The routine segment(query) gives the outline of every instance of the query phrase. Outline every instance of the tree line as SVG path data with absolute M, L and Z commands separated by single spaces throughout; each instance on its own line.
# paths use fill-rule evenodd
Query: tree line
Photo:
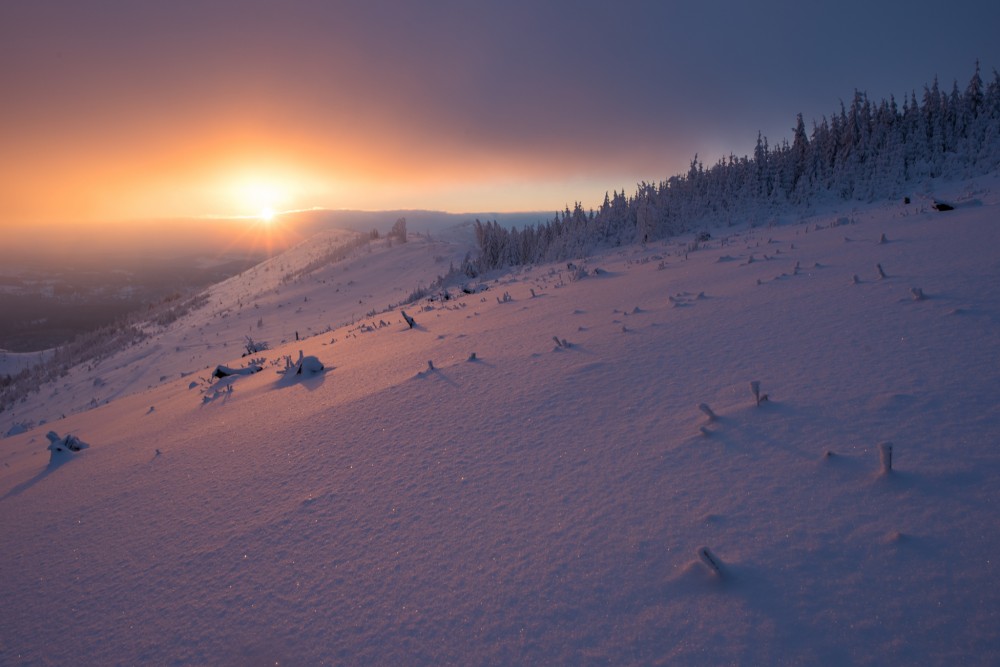
M 464 270 L 470 277 L 491 269 L 583 256 L 596 248 L 651 241 L 713 226 L 763 222 L 780 213 L 835 200 L 871 201 L 902 196 L 912 184 L 937 177 L 966 178 L 988 173 L 1000 166 L 1000 74 L 994 68 L 992 79 L 985 85 L 977 61 L 975 71 L 963 91 L 956 81 L 948 92 L 941 89 L 936 78 L 918 99 L 915 90 L 899 104 L 894 97 L 874 103 L 864 92 L 856 91 L 849 105 L 841 103 L 839 111 L 814 122 L 810 133 L 800 113 L 790 139 L 772 146 L 760 133 L 752 156 L 726 156 L 707 169 L 696 154 L 687 173 L 676 175 L 656 184 L 640 182 L 632 195 L 616 191 L 606 196 L 598 210 L 585 211 L 580 203 L 537 225 L 508 229 L 493 221 L 474 223 L 479 257 L 466 262 Z

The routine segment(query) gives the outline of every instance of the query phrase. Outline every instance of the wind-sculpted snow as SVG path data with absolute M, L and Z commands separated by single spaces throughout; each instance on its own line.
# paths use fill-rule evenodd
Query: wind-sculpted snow
M 487 289 L 407 305 L 411 328 L 396 308 L 306 336 L 313 308 L 331 308 L 329 295 L 399 294 L 412 288 L 399 255 L 374 253 L 349 266 L 246 298 L 252 281 L 218 287 L 205 317 L 180 328 L 190 345 L 212 343 L 210 367 L 260 365 L 261 372 L 212 379 L 203 364 L 181 379 L 190 351 L 163 343 L 162 353 L 101 377 L 139 376 L 153 360 L 172 377 L 152 387 L 0 441 L 0 600 L 0 664 L 995 664 L 1000 661 L 996 575 L 1000 497 L 1000 367 L 1000 280 L 997 178 L 937 188 L 940 199 L 983 202 L 943 213 L 897 202 L 833 211 L 774 228 L 718 230 L 692 250 L 692 238 L 625 247 L 576 263 L 589 277 L 573 281 L 565 262 L 480 277 Z M 61 466 L 49 468 L 46 433 L 50 429 L 91 443 Z M 90 400 L 71 385 L 38 395 L 53 406 Z M 247 330 L 272 344 L 249 359 L 239 357 Z M 288 371 L 313 356 L 323 371 L 290 381 Z M 375 270 L 352 286 L 365 261 Z M 391 252 L 418 253 L 413 240 Z

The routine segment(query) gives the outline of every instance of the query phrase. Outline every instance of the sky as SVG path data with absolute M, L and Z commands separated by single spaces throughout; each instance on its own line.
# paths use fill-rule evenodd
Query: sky
M 40 0 L 0 4 L 0 227 L 23 234 L 67 223 L 88 231 L 127 221 L 246 216 L 297 209 L 422 209 L 452 211 L 556 211 L 577 201 L 594 208 L 607 192 L 685 172 L 695 153 L 708 166 L 724 156 L 750 154 L 759 131 L 773 142 L 789 137 L 798 112 L 810 123 L 834 111 L 859 88 L 875 99 L 921 91 L 936 75 L 948 89 L 955 79 L 963 89 L 980 59 L 985 79 L 1000 65 L 1000 4 L 984 2 L 820 3 L 723 1 L 543 0 L 389 2 L 384 0 L 309 1 L 211 0 L 196 3 L 141 0 Z

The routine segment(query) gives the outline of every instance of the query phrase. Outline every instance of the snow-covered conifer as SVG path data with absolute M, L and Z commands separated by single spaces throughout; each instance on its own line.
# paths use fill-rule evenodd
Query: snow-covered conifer
M 396 238 L 401 243 L 406 243 L 407 239 L 406 217 L 399 217 L 396 221 L 387 236 L 389 238 Z

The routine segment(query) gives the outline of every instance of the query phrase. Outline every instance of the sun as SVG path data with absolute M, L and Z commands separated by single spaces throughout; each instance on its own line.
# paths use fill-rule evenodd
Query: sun
M 266 224 L 271 223 L 274 219 L 276 215 L 276 211 L 271 207 L 268 206 L 261 208 L 257 216 L 260 221 Z
M 235 209 L 242 212 L 237 215 L 261 224 L 270 225 L 275 222 L 281 210 L 287 210 L 291 197 L 291 188 L 288 183 L 272 175 L 250 175 L 236 178 L 230 182 L 230 199 Z

